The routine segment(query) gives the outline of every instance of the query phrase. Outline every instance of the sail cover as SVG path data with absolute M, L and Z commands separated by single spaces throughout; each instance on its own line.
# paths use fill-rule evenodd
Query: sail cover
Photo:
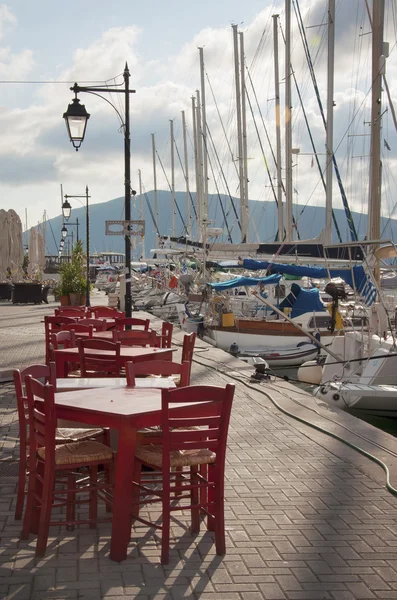
M 287 307 L 292 307 L 291 318 L 297 317 L 308 312 L 320 312 L 325 311 L 324 305 L 321 301 L 319 294 L 319 290 L 315 288 L 308 290 L 302 288 L 297 284 L 293 283 L 291 287 L 291 292 L 280 304 L 278 308 L 281 310 Z
M 363 301 L 367 306 L 371 306 L 376 298 L 377 291 L 375 286 L 362 265 L 355 265 L 350 270 L 344 269 L 328 269 L 324 267 L 314 267 L 274 263 L 267 261 L 258 261 L 254 259 L 244 259 L 241 264 L 242 268 L 253 270 L 267 270 L 272 273 L 306 276 L 315 279 L 320 279 L 341 278 L 355 291 L 359 294 Z
M 281 274 L 275 274 L 266 277 L 260 278 L 241 277 L 237 277 L 231 280 L 215 283 L 209 283 L 208 285 L 213 289 L 217 291 L 223 291 L 231 289 L 237 287 L 245 286 L 266 285 L 275 285 L 279 283 L 281 278 Z

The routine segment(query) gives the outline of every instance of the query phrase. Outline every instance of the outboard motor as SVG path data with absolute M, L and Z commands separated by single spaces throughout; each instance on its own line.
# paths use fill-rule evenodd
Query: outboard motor
M 234 356 L 237 357 L 240 352 L 238 344 L 235 342 L 233 342 L 230 347 L 229 349 L 229 353 Z
M 343 284 L 336 284 L 330 281 L 325 288 L 325 292 L 330 295 L 332 299 L 332 303 L 331 318 L 328 326 L 328 330 L 334 332 L 336 324 L 336 316 L 338 308 L 338 304 L 340 299 L 344 300 L 348 297 Z

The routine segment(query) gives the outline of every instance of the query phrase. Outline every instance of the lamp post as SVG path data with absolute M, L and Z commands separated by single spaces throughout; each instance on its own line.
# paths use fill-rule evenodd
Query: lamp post
M 68 198 L 77 199 L 82 204 L 80 198 L 85 198 L 86 220 L 86 259 L 87 263 L 86 270 L 86 306 L 89 307 L 90 305 L 90 275 L 89 273 L 90 267 L 89 224 L 89 193 L 88 186 L 86 186 L 86 191 L 85 195 L 64 195 L 65 200 L 62 206 L 62 211 L 64 220 L 68 221 L 70 217 L 71 213 L 71 206 L 69 202 L 68 203 Z M 77 226 L 78 226 L 78 221 L 76 218 Z M 77 229 L 77 237 L 78 235 L 78 228 Z
M 75 94 L 75 97 L 63 116 L 65 120 L 69 138 L 77 152 L 81 144 L 84 139 L 87 123 L 90 116 L 77 97 L 77 93 L 84 92 L 93 94 L 102 98 L 112 106 L 118 115 L 122 123 L 124 130 L 124 177 L 125 199 L 125 221 L 128 223 L 131 219 L 131 187 L 130 164 L 131 160 L 130 143 L 130 109 L 129 98 L 131 93 L 135 93 L 135 90 L 129 90 L 129 81 L 130 75 L 127 62 L 123 73 L 124 83 L 123 89 L 116 85 L 105 87 L 87 86 L 79 86 L 76 82 L 71 89 Z M 126 317 L 130 317 L 132 313 L 131 292 L 131 250 L 130 235 L 125 235 L 125 279 L 126 283 L 125 306 Z M 124 120 L 115 106 L 99 93 L 123 93 L 125 101 L 125 111 Z

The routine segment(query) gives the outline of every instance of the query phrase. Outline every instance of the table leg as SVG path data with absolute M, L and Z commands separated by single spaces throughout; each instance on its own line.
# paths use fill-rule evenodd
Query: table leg
M 118 450 L 117 459 L 113 507 L 112 530 L 110 552 L 110 558 L 115 561 L 119 562 L 126 559 L 127 555 L 127 548 L 130 541 L 131 534 L 132 506 L 132 489 L 133 471 L 136 440 L 136 429 L 132 427 L 126 426 L 119 430 Z
M 66 378 L 67 376 L 67 362 L 61 354 L 58 354 L 55 350 L 55 354 L 56 374 L 57 378 Z

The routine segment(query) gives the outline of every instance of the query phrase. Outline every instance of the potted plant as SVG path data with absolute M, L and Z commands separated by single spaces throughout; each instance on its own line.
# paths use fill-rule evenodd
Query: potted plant
M 60 269 L 61 277 L 61 295 L 60 300 L 62 305 L 62 296 L 68 296 L 71 305 L 80 305 L 81 296 L 85 293 L 86 280 L 85 279 L 85 255 L 83 251 L 82 241 L 80 239 L 72 250 L 71 261 L 62 265 Z

